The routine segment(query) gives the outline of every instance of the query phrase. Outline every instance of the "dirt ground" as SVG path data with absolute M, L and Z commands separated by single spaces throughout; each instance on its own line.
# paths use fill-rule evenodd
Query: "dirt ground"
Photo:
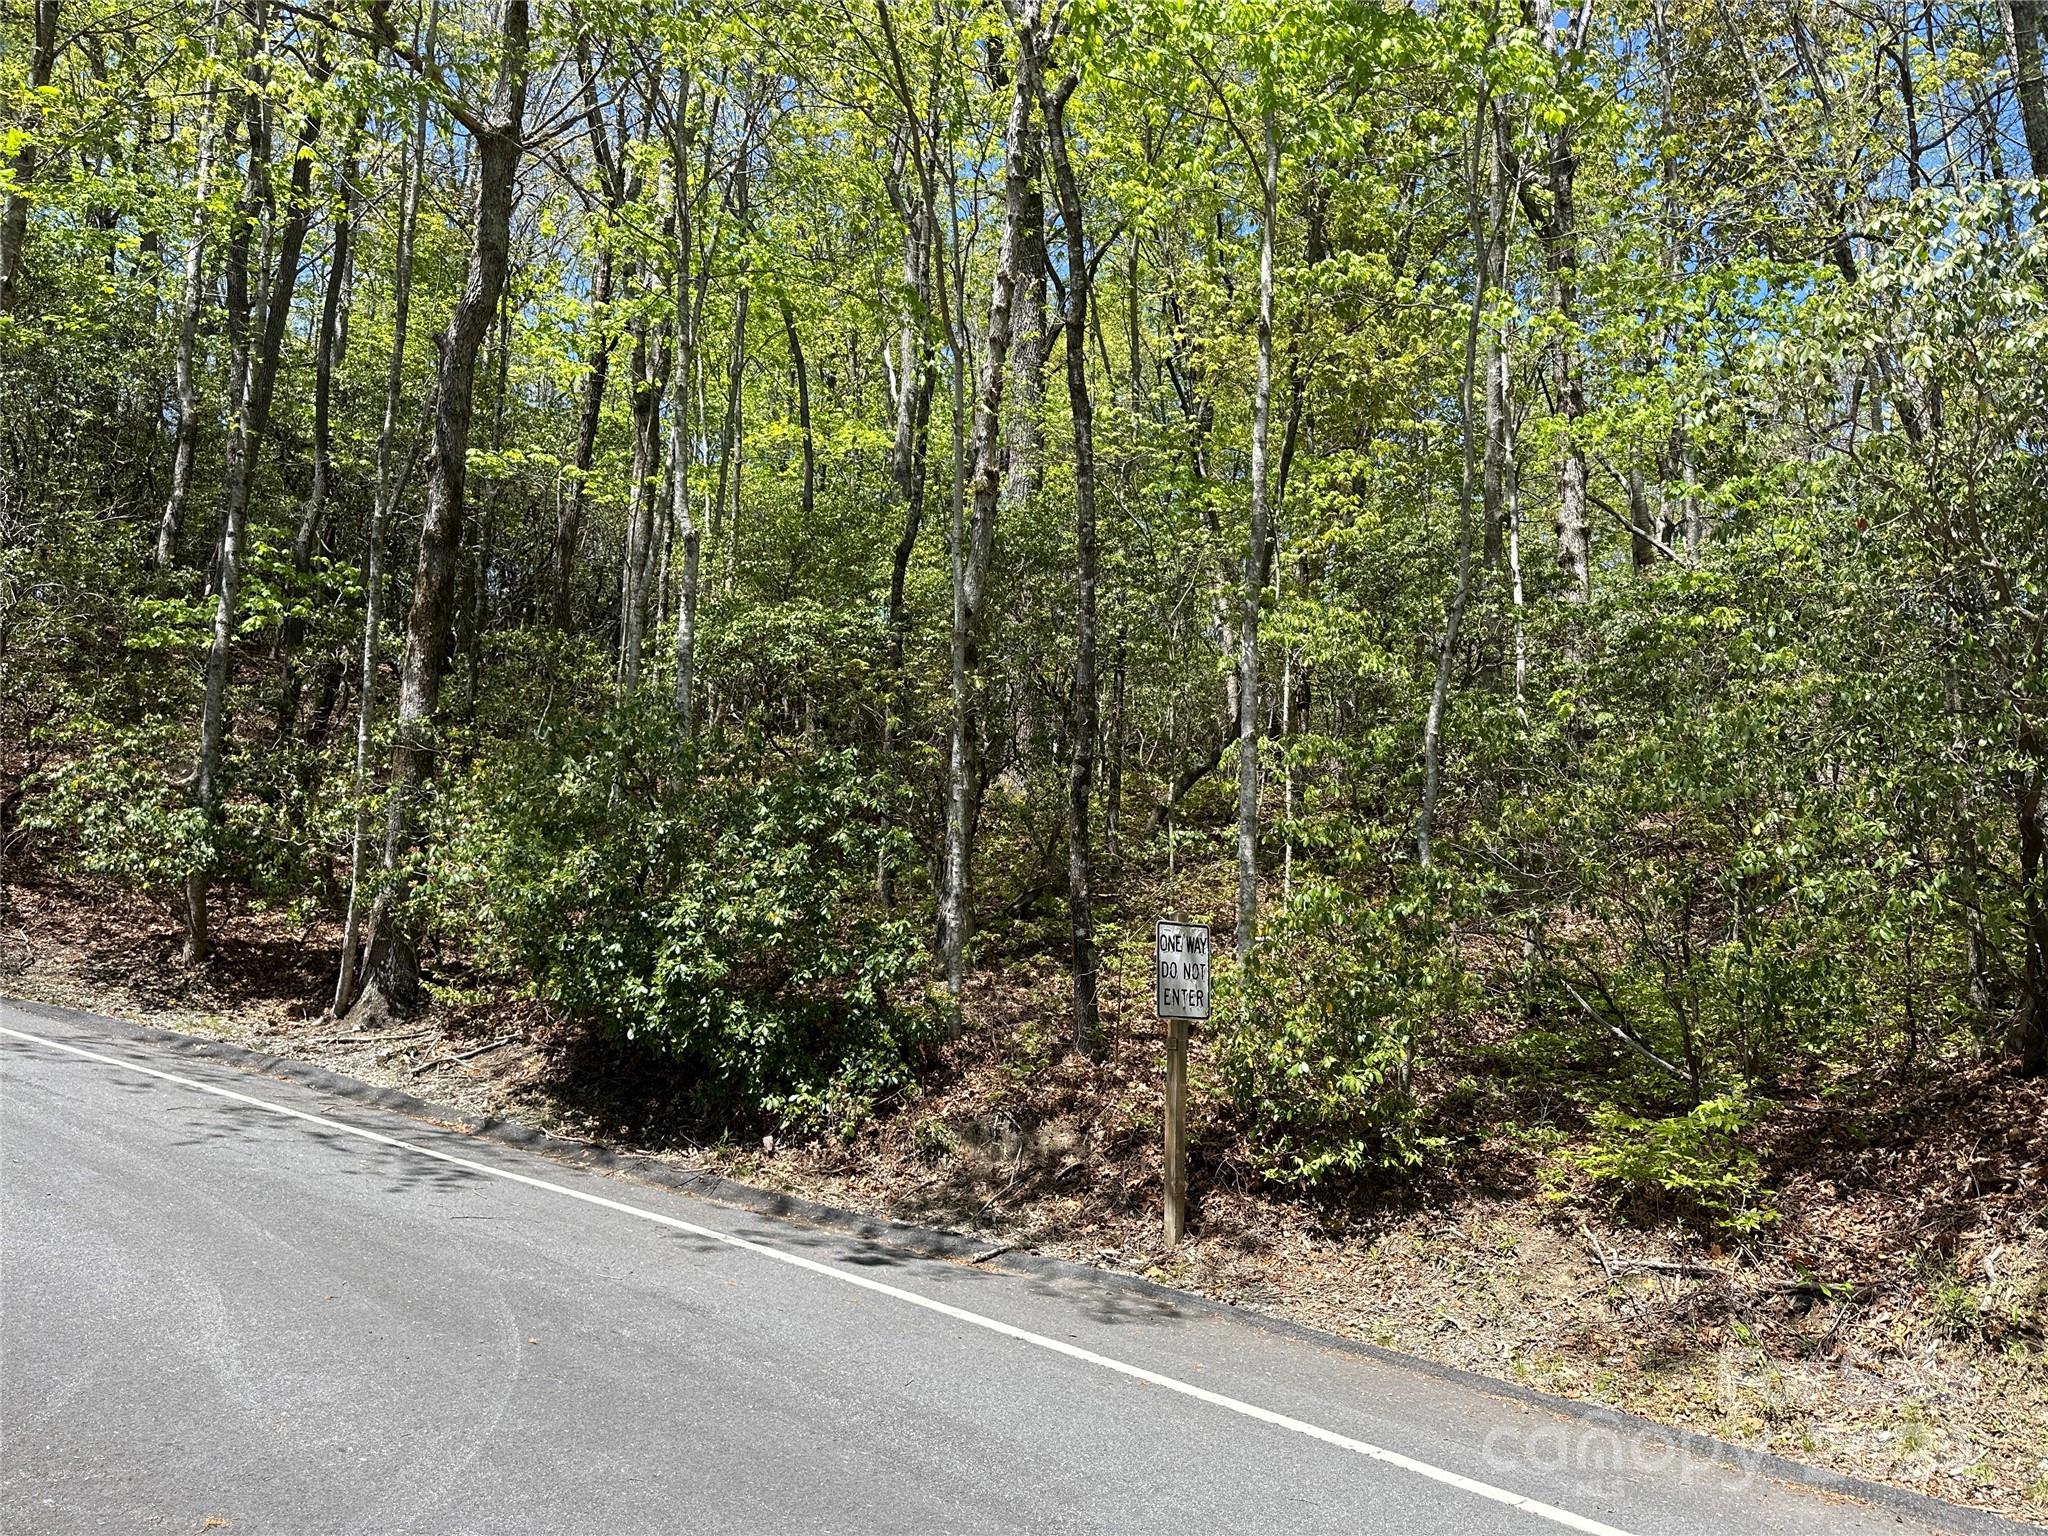
M 1487 1144 L 1460 1181 L 1386 1200 L 1319 1205 L 1261 1182 L 1203 1090 L 1210 1063 L 1198 1033 L 1192 1066 L 1191 1240 L 1169 1253 L 1159 1235 L 1161 1030 L 1131 999 L 1109 1011 L 1113 1042 L 1105 1063 L 1088 1065 L 1060 1050 L 1064 993 L 1052 958 L 1016 959 L 971 987 L 965 1033 L 934 1060 L 922 1088 L 849 1141 L 698 1146 L 667 1127 L 631 1070 L 529 1004 L 446 1000 L 415 1021 L 363 1034 L 323 1016 L 338 935 L 250 909 L 225 914 L 217 959 L 197 973 L 182 967 L 173 919 L 64 878 L 15 867 L 0 888 L 0 991 L 250 1044 L 473 1111 L 491 1111 L 832 1203 L 1114 1268 L 1568 1397 L 1600 1402 L 1807 1462 L 2048 1523 L 2048 1084 L 2020 1082 L 1989 1064 L 1956 1067 L 1840 1102 L 1783 1105 L 1764 1159 L 1782 1218 L 1762 1241 L 1728 1252 L 1679 1228 L 1545 1198 L 1539 1152 L 1512 1140 Z

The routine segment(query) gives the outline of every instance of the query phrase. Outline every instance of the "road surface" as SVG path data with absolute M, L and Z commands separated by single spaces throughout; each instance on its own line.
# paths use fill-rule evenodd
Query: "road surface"
M 1089 1279 L 1013 1273 L 924 1258 L 562 1163 L 148 1041 L 126 1026 L 0 1000 L 0 1530 L 11 1536 L 218 1530 L 240 1536 L 841 1532 L 1530 1533 L 1926 1532 L 1926 1514 L 1861 1503 L 1341 1348 Z

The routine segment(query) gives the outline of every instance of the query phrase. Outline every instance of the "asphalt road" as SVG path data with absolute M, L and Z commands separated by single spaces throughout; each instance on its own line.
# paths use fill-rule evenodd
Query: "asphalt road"
M 1021 1274 L 923 1258 L 554 1161 L 149 1042 L 126 1026 L 0 1001 L 0 1532 L 22 1536 L 94 1531 L 632 1536 L 689 1532 L 1532 1533 L 1920 1532 L 1950 1525 L 1781 1481 L 1765 1469 L 1711 1458 L 1219 1312 L 1070 1275 Z

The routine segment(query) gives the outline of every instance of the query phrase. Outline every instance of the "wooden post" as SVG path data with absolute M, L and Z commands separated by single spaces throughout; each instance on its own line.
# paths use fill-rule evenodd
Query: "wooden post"
M 1185 1018 L 1168 1019 L 1165 1115 L 1165 1159 L 1164 1234 L 1167 1247 L 1177 1246 L 1185 1233 L 1186 1172 L 1186 1082 L 1189 1023 Z
M 1175 1247 L 1185 1234 L 1187 1178 L 1186 1085 L 1190 1019 L 1208 1019 L 1211 1009 L 1211 937 L 1208 925 L 1183 922 L 1177 919 L 1159 921 L 1155 933 L 1155 1011 L 1168 1023 L 1164 1139 L 1164 1235 L 1167 1248 Z

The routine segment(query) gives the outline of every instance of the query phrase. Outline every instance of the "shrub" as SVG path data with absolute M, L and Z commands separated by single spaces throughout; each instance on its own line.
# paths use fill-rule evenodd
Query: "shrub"
M 175 900 L 188 874 L 214 860 L 214 848 L 203 815 L 190 804 L 189 789 L 175 781 L 169 767 L 190 733 L 180 725 L 157 721 L 125 730 L 92 720 L 73 721 L 63 736 L 63 764 L 47 774 L 26 825 L 58 837 L 69 866 L 87 874 L 103 877 L 160 900 Z
M 1345 1176 L 1412 1172 L 1441 1144 L 1429 1135 L 1412 1085 L 1417 1043 L 1457 1006 L 1464 976 L 1449 948 L 1416 928 L 1416 911 L 1406 903 L 1364 901 L 1331 880 L 1303 881 L 1260 943 L 1253 967 L 1237 981 L 1238 995 L 1217 1004 L 1223 1036 L 1222 1069 L 1226 1093 L 1243 1115 L 1264 1177 L 1309 1187 Z
M 853 754 L 709 758 L 681 741 L 661 713 L 629 711 L 536 744 L 506 744 L 446 791 L 423 892 L 434 919 L 496 972 L 567 1014 L 625 1040 L 654 1044 L 693 1078 L 694 1111 L 710 1119 L 755 1115 L 792 1130 L 850 1130 L 879 1096 L 905 1085 L 928 1022 L 921 1009 L 903 1010 L 890 995 L 914 973 L 917 951 L 908 922 L 881 914 L 871 896 L 877 832 L 865 776 Z
M 1677 1206 L 1680 1213 L 1706 1225 L 1740 1233 L 1753 1232 L 1778 1219 L 1761 1182 L 1758 1155 L 1739 1138 L 1760 1119 L 1769 1105 L 1751 1098 L 1740 1084 L 1729 1092 L 1706 1100 L 1681 1115 L 1643 1118 L 1611 1105 L 1595 1111 L 1591 1145 L 1558 1153 L 1560 1169 L 1573 1169 L 1625 1199 Z

